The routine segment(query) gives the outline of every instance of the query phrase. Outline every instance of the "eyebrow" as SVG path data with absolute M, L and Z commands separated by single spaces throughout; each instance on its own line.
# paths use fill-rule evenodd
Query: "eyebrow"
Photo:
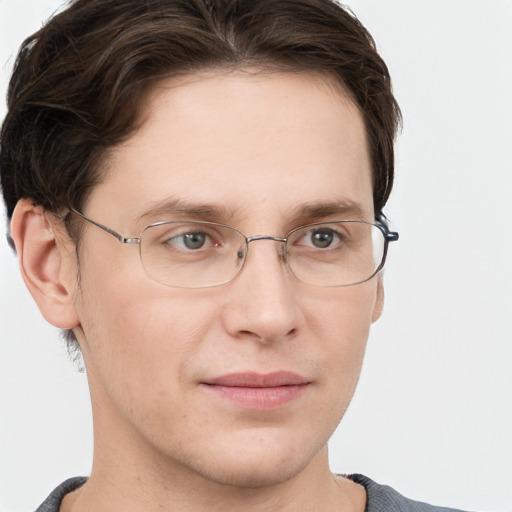
M 221 223 L 232 219 L 239 210 L 230 210 L 221 205 L 208 203 L 190 202 L 180 199 L 168 199 L 151 203 L 142 211 L 136 214 L 136 218 L 142 220 L 160 221 L 169 218 L 180 217 L 184 219 L 217 222 Z M 338 220 L 365 220 L 367 216 L 361 205 L 348 199 L 341 199 L 333 201 L 320 201 L 303 204 L 296 208 L 290 215 L 292 222 L 314 222 L 334 217 Z
M 373 220 L 368 219 L 364 209 L 360 204 L 347 199 L 340 199 L 336 201 L 318 202 L 308 203 L 299 207 L 295 212 L 294 216 L 302 221 L 315 221 L 335 217 L 339 220 Z
M 146 219 L 161 220 L 167 217 L 174 217 L 178 216 L 193 220 L 200 220 L 214 222 L 218 222 L 225 219 L 230 219 L 235 212 L 227 210 L 224 206 L 206 203 L 187 202 L 181 199 L 168 199 L 151 203 L 141 212 L 136 215 L 137 218 L 142 220 Z

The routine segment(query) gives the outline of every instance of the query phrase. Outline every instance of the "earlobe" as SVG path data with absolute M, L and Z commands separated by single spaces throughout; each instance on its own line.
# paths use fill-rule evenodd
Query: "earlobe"
M 63 329 L 71 329 L 80 325 L 74 303 L 74 299 L 76 287 L 75 283 L 76 279 L 71 278 L 72 269 L 69 268 L 74 260 L 74 251 L 70 251 L 64 240 L 55 233 L 55 225 L 52 221 L 52 216 L 41 207 L 35 206 L 29 201 L 22 199 L 18 203 L 13 214 L 11 225 L 11 232 L 18 255 L 20 268 L 25 283 L 45 319 L 54 326 Z
M 377 277 L 378 279 L 376 295 L 376 299 L 372 315 L 372 323 L 376 322 L 380 317 L 382 313 L 384 304 L 384 290 L 382 276 L 380 275 Z

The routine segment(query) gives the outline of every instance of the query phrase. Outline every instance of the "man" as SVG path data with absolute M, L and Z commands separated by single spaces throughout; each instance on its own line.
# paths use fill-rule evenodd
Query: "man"
M 397 239 L 382 214 L 393 179 L 393 142 L 400 119 L 387 70 L 365 29 L 348 13 L 329 0 L 281 1 L 78 0 L 24 44 L 11 83 L 8 114 L 2 129 L 2 187 L 23 277 L 46 320 L 66 332 L 68 343 L 82 352 L 87 371 L 94 414 L 95 450 L 91 477 L 68 480 L 40 507 L 39 511 L 126 510 L 323 510 L 328 511 L 431 510 L 361 476 L 335 476 L 329 471 L 326 443 L 347 408 L 357 382 L 370 326 L 380 316 L 383 302 L 382 270 L 389 244 Z

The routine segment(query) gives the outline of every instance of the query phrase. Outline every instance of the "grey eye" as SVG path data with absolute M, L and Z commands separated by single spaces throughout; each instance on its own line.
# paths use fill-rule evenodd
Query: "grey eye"
M 329 247 L 333 243 L 334 237 L 334 231 L 327 229 L 323 229 L 319 230 L 311 231 L 310 236 L 311 244 L 317 248 L 325 248 Z
M 183 244 L 187 249 L 199 249 L 203 247 L 206 241 L 206 237 L 205 233 L 198 232 L 196 233 L 189 233 L 179 236 L 182 238 Z

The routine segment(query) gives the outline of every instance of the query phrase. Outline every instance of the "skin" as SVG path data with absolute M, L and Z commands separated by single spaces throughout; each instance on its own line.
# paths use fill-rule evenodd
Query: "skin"
M 379 317 L 384 297 L 380 277 L 356 286 L 332 288 L 310 286 L 297 280 L 279 258 L 277 242 L 259 241 L 252 243 L 244 269 L 231 283 L 211 288 L 187 289 L 168 287 L 151 280 L 142 268 L 137 247 L 120 245 L 112 236 L 86 223 L 77 261 L 73 245 L 55 218 L 27 201 L 19 201 L 12 226 L 24 278 L 46 319 L 60 328 L 73 328 L 81 345 L 89 381 L 94 417 L 95 451 L 90 481 L 63 501 L 62 511 L 244 510 L 309 510 L 364 511 L 365 489 L 329 472 L 326 444 L 352 398 L 359 375 L 370 325 Z M 292 228 L 310 222 L 347 218 L 373 220 L 371 169 L 363 121 L 358 109 L 327 77 L 310 73 L 253 73 L 248 71 L 200 73 L 179 81 L 164 81 L 148 96 L 142 128 L 110 154 L 104 181 L 94 188 L 82 213 L 126 235 L 136 236 L 150 222 L 188 217 L 182 213 L 140 215 L 167 200 L 216 205 L 220 211 L 214 220 L 231 225 L 250 236 L 260 234 L 283 236 Z M 248 410 L 209 392 L 201 382 L 229 373 L 250 371 L 264 374 L 286 370 L 303 376 L 309 383 L 298 398 L 272 411 Z M 300 208 L 316 203 L 349 204 L 354 208 L 342 212 L 295 215 Z

